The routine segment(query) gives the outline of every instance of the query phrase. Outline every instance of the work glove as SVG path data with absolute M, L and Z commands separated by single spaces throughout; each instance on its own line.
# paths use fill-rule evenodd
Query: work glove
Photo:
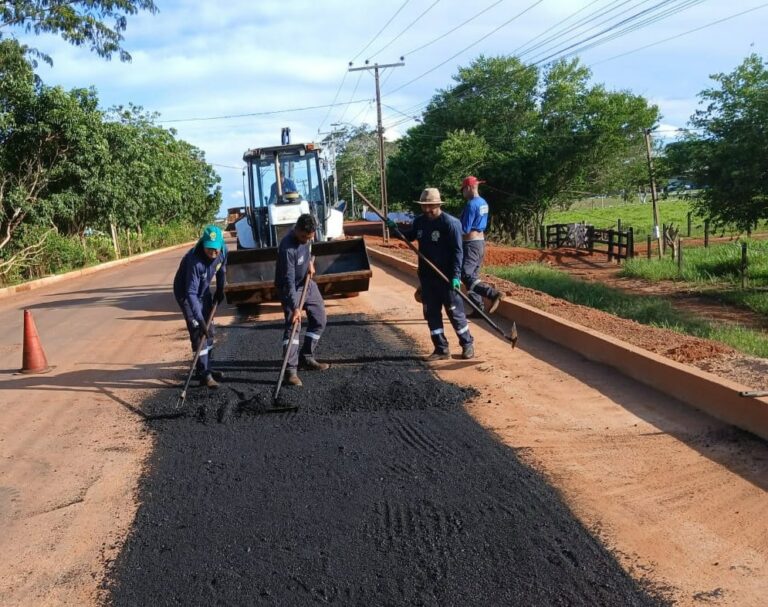
M 207 336 L 208 335 L 205 323 L 195 319 L 191 323 L 193 327 L 196 331 L 199 337 Z
M 461 283 L 459 279 L 457 278 L 453 278 L 451 284 L 452 288 L 458 292 L 461 288 Z
M 218 304 L 220 304 L 224 301 L 225 297 L 223 289 L 217 288 L 214 293 L 213 297 L 214 301 Z
M 396 222 L 390 219 L 386 219 L 385 223 L 388 229 L 393 230 L 399 229 L 398 228 Z

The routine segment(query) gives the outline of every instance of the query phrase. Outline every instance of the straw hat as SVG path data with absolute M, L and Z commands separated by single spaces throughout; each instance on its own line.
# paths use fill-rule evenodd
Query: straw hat
M 423 205 L 428 205 L 443 204 L 440 194 L 439 190 L 436 188 L 425 188 L 422 193 L 419 200 L 414 202 Z

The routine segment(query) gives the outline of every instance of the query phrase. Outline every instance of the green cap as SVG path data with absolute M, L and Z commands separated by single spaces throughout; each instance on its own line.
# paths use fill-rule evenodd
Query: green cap
M 204 248 L 222 250 L 224 245 L 224 241 L 222 232 L 220 228 L 214 225 L 209 225 L 204 228 L 200 241 Z

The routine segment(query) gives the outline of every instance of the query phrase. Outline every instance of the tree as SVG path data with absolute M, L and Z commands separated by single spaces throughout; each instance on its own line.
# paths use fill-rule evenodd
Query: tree
M 376 129 L 365 124 L 354 128 L 346 128 L 338 134 L 336 167 L 339 183 L 339 192 L 349 192 L 352 184 L 373 201 L 378 201 L 380 189 L 378 138 Z M 397 143 L 385 142 L 385 157 L 392 155 L 397 148 Z
M 389 191 L 407 201 L 425 185 L 440 183 L 456 189 L 456 181 L 446 173 L 444 159 L 449 150 L 455 172 L 471 171 L 487 181 L 491 187 L 483 192 L 493 208 L 493 229 L 513 237 L 519 232 L 542 221 L 544 214 L 554 205 L 572 199 L 577 191 L 585 191 L 590 181 L 599 178 L 605 186 L 627 182 L 614 167 L 635 165 L 642 140 L 642 129 L 653 125 L 658 120 L 658 110 L 643 98 L 624 91 L 612 92 L 599 85 L 590 85 L 591 72 L 577 60 L 556 62 L 544 70 L 523 63 L 515 57 L 480 57 L 468 67 L 460 68 L 453 87 L 437 93 L 426 110 L 422 123 L 411 129 L 400 143 L 400 151 L 391 161 Z M 456 134 L 463 132 L 465 150 L 463 161 Z
M 19 0 L 11 2 L 0 2 L 0 38 L 15 29 L 36 34 L 51 33 L 58 35 L 75 46 L 87 46 L 101 57 L 110 59 L 114 53 L 118 54 L 121 61 L 130 61 L 131 57 L 121 46 L 128 16 L 137 14 L 140 10 L 155 14 L 158 10 L 153 0 Z M 24 47 L 26 51 L 50 64 L 50 57 L 36 50 Z
M 694 126 L 703 129 L 703 133 L 695 148 L 695 173 L 699 182 L 708 186 L 694 203 L 699 213 L 723 224 L 730 224 L 747 231 L 755 227 L 759 221 L 768 218 L 768 115 L 768 65 L 757 54 L 752 54 L 730 74 L 717 74 L 711 77 L 721 86 L 704 90 L 699 97 L 707 104 L 706 108 L 696 112 L 690 121 Z

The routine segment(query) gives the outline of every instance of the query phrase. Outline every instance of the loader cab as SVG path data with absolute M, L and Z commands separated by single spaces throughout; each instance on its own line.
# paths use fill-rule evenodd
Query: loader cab
M 244 156 L 247 167 L 249 198 L 249 221 L 238 230 L 238 245 L 242 248 L 253 248 L 276 247 L 283 236 L 290 229 L 301 214 L 310 212 L 318 221 L 317 240 L 325 240 L 328 214 L 323 182 L 321 179 L 319 149 L 312 144 L 295 144 L 248 150 Z

